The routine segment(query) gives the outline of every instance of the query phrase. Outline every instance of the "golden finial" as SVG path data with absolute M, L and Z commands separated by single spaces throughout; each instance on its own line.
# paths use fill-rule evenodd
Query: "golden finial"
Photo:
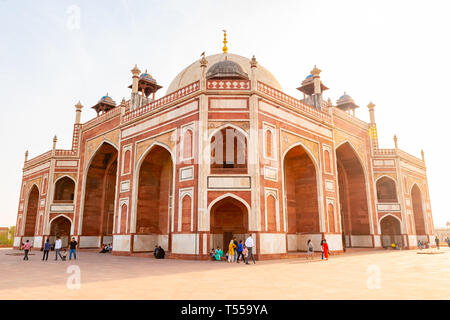
M 394 139 L 394 145 L 397 150 L 398 147 L 398 139 L 396 135 L 394 133 L 393 141 Z
M 226 30 L 222 30 L 224 33 L 224 38 L 223 42 L 224 44 L 223 49 L 223 53 L 225 53 L 226 54 L 228 50 L 227 45 L 226 47 L 227 42 L 228 42 L 226 38 L 227 34 L 226 35 Z
M 423 148 L 421 151 L 422 162 L 423 161 L 425 161 L 424 152 Z
M 376 105 L 371 101 L 370 101 L 367 107 L 368 107 L 369 110 L 373 110 Z

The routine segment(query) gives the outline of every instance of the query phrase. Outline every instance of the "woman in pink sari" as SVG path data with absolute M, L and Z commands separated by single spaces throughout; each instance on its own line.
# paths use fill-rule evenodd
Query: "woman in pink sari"
M 322 246 L 325 259 L 326 260 L 328 260 L 329 252 L 328 244 L 327 243 L 325 239 L 323 239 L 323 241 Z

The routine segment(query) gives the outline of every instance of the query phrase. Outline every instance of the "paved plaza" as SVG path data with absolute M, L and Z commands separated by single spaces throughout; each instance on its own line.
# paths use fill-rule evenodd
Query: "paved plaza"
M 23 252 L 10 249 L 0 249 L 0 299 L 224 299 L 228 300 L 243 299 L 450 299 L 450 248 L 441 248 L 441 254 L 418 254 L 416 250 L 397 251 L 391 250 L 355 251 L 339 256 L 332 257 L 329 261 L 320 261 L 306 262 L 303 258 L 264 261 L 259 261 L 256 265 L 234 264 L 223 262 L 175 260 L 171 259 L 158 260 L 150 258 L 113 256 L 94 252 L 79 252 L 77 261 L 54 261 L 54 252 L 51 252 L 50 259 L 46 262 L 41 261 L 41 251 L 33 251 L 29 261 L 22 261 L 23 256 L 16 255 Z M 79 270 L 81 286 L 77 290 L 74 278 Z M 436 253 L 436 248 L 428 251 Z

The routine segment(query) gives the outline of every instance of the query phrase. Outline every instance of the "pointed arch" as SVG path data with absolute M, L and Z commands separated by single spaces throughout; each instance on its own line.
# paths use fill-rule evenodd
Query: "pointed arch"
M 31 237 L 35 235 L 36 229 L 36 225 L 38 217 L 39 204 L 40 194 L 38 185 L 36 183 L 32 183 L 27 193 L 27 201 L 26 206 L 25 215 L 23 219 L 24 223 L 23 224 L 23 237 Z
M 320 166 L 317 160 L 308 148 L 301 141 L 293 144 L 283 152 L 282 159 L 282 174 L 284 221 L 285 231 L 291 234 L 305 233 L 308 234 L 321 232 L 324 227 L 324 222 L 322 218 L 322 204 L 320 200 L 322 196 L 320 173 Z
M 132 195 L 132 199 L 133 199 L 130 210 L 131 217 L 130 220 L 130 232 L 135 233 L 137 232 L 137 219 L 139 187 L 139 183 L 141 167 L 143 162 L 150 153 L 155 147 L 160 147 L 165 149 L 170 155 L 173 166 L 171 182 L 172 186 L 171 191 L 170 207 L 174 208 L 174 203 L 175 203 L 173 195 L 175 191 L 175 182 L 174 178 L 176 173 L 175 159 L 175 152 L 166 144 L 158 141 L 154 141 L 151 145 L 146 148 L 146 149 L 136 161 L 134 167 L 134 171 Z M 167 230 L 168 233 L 170 226 L 174 219 L 173 215 L 174 211 L 172 210 L 168 212 L 168 218 L 169 224 Z
M 118 165 L 118 158 L 119 150 L 116 145 L 106 138 L 101 144 L 99 144 L 86 164 L 84 168 L 82 191 L 82 198 L 78 231 L 83 236 L 94 236 L 99 237 L 112 235 L 114 221 L 115 209 L 116 185 L 119 172 Z
M 396 180 L 391 177 L 387 175 L 382 175 L 376 179 L 375 184 L 376 184 L 377 200 L 380 203 L 394 203 L 398 202 L 397 189 L 397 185 Z
M 245 235 L 248 234 L 249 218 L 250 207 L 245 200 L 231 193 L 227 193 L 213 200 L 208 207 L 208 215 L 210 219 L 210 230 L 211 238 L 210 247 L 223 247 L 225 252 L 231 239 L 235 238 L 238 240 L 245 240 Z
M 335 150 L 338 176 L 341 222 L 343 234 L 346 246 L 367 246 L 371 239 L 370 235 L 373 234 L 373 224 L 371 211 L 370 194 L 367 173 L 364 163 L 349 140 L 345 140 L 338 145 Z M 358 239 L 356 243 L 352 243 L 352 238 Z
M 426 216 L 424 208 L 424 200 L 422 191 L 417 183 L 413 183 L 411 187 L 410 192 L 413 210 L 413 216 L 415 231 L 415 235 L 422 236 L 427 234 L 426 221 Z
M 174 200 L 173 200 L 175 169 L 174 154 L 168 146 L 162 143 L 155 141 L 148 147 L 138 160 L 136 167 L 134 180 L 133 197 L 134 209 L 132 215 L 132 227 L 137 234 L 168 234 L 170 229 L 170 225 L 173 220 L 172 214 Z

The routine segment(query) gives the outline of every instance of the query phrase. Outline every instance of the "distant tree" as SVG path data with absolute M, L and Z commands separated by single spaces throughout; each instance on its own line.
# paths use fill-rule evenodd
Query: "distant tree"
M 9 229 L 9 244 L 13 244 L 14 240 L 15 233 L 16 227 L 17 226 L 11 226 Z
M 1 233 L 0 234 L 0 244 L 3 245 L 7 245 L 9 243 L 8 234 L 8 233 L 3 232 Z

